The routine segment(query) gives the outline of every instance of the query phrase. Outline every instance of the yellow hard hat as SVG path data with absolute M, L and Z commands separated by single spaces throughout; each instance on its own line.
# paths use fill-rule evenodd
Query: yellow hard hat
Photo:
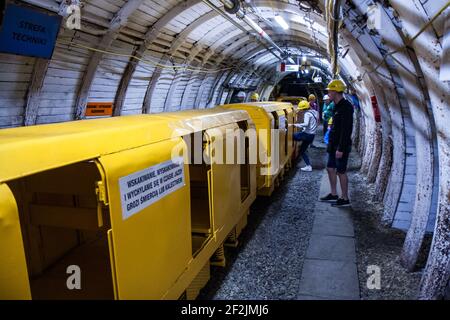
M 308 100 L 311 101 L 316 99 L 316 96 L 314 94 L 310 94 Z
M 310 107 L 310 105 L 308 101 L 303 100 L 301 101 L 300 101 L 298 105 L 299 109 L 299 110 L 303 110 L 311 108 Z
M 253 100 L 259 100 L 260 98 L 259 94 L 255 92 L 253 94 L 252 92 L 250 99 Z
M 344 92 L 346 89 L 347 88 L 345 84 L 342 80 L 336 79 L 334 80 L 332 80 L 328 85 L 327 90 L 339 92 Z

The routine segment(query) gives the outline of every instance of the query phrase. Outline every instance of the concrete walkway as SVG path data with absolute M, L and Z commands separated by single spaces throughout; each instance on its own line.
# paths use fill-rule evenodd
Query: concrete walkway
M 337 208 L 331 207 L 330 203 L 321 202 L 318 200 L 315 208 L 313 228 L 303 267 L 298 296 L 299 300 L 360 300 L 359 283 L 356 263 L 355 242 L 353 224 L 350 214 L 351 208 Z M 330 193 L 327 173 L 324 171 L 321 184 L 319 197 Z M 338 194 L 340 194 L 339 185 L 338 187 Z

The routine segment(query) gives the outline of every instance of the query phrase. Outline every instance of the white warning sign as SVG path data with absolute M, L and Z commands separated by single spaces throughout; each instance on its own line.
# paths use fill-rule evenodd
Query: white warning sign
M 134 173 L 119 179 L 119 183 L 122 207 L 122 216 L 124 220 L 185 185 L 183 157 L 167 161 Z

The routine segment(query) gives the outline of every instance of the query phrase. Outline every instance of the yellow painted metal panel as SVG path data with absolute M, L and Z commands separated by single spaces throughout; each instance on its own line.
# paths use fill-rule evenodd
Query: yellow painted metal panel
M 118 299 L 117 280 L 116 276 L 115 259 L 113 244 L 113 238 L 112 229 L 107 230 L 108 245 L 109 253 L 111 269 L 112 280 L 113 284 L 114 298 L 116 300 Z
M 218 108 L 213 109 L 187 110 L 177 112 L 163 113 L 164 118 L 171 121 L 170 127 L 176 129 L 183 128 L 192 132 L 195 131 L 199 131 L 221 126 L 242 121 L 249 119 L 248 113 L 242 110 L 230 110 Z
M 286 109 L 285 111 L 288 121 L 288 157 L 292 159 L 293 151 L 294 153 L 295 142 L 293 138 L 295 118 L 295 112 L 293 108 L 289 109 Z
M 212 207 L 213 213 L 214 233 L 226 226 L 230 229 L 234 226 L 233 222 L 240 213 L 240 205 L 241 201 L 240 192 L 240 165 L 235 162 L 231 164 L 226 164 L 226 153 L 231 151 L 226 149 L 224 153 L 219 155 L 220 144 L 227 145 L 227 141 L 230 137 L 226 136 L 227 130 L 236 130 L 240 128 L 235 124 L 212 129 L 206 131 L 206 134 L 209 139 L 210 154 L 213 154 L 211 168 Z M 217 144 L 219 139 L 223 139 L 221 143 Z M 211 141 L 213 136 L 215 142 Z M 235 148 L 232 152 L 236 152 Z
M 189 172 L 185 164 L 184 169 L 186 186 L 181 188 L 124 220 L 121 211 L 119 178 L 170 159 L 173 145 L 180 142 L 181 138 L 171 139 L 186 134 L 182 129 L 194 132 L 250 119 L 248 113 L 241 110 L 216 110 L 189 111 L 156 115 L 147 115 L 83 121 L 0 130 L 0 181 L 8 181 L 87 160 L 99 159 L 105 185 L 98 184 L 99 197 L 111 206 L 111 228 L 108 232 L 114 284 L 115 298 L 158 299 L 166 296 L 169 289 L 192 261 L 192 253 L 190 229 Z M 211 181 L 215 202 L 218 231 L 223 239 L 226 235 L 224 231 L 236 223 L 236 217 L 228 220 L 229 215 L 236 216 L 240 210 L 239 166 L 231 170 L 224 167 L 211 169 L 209 176 Z M 21 297 L 30 298 L 30 293 L 22 240 L 20 234 L 20 224 L 17 216 L 17 227 L 20 241 L 17 245 L 15 254 L 2 259 L 2 268 L 14 264 L 15 275 L 24 270 L 24 279 L 16 282 L 10 287 Z M 101 225 L 101 216 L 92 209 L 86 226 L 90 227 L 96 221 Z M 228 199 L 230 190 L 235 201 L 227 208 L 221 204 Z M 9 243 L 10 234 L 1 232 L 1 245 Z M 8 201 L 1 200 L 2 214 L 8 215 Z M 229 183 L 237 186 L 228 190 L 212 181 Z M 2 276 L 11 274 L 1 268 L 1 284 L 5 283 Z M 15 205 L 13 196 L 8 194 L 8 198 Z M 4 197 L 5 193 L 1 189 L 0 196 Z M 23 269 L 17 260 L 23 261 Z M 55 184 L 56 191 L 60 188 Z M 104 191 L 106 185 L 107 197 Z
M 96 158 L 102 155 L 113 153 L 123 150 L 148 144 L 169 138 L 173 130 L 168 127 L 168 122 L 157 117 L 143 116 L 129 116 L 104 119 L 86 120 L 63 123 L 16 128 L 0 130 L 0 166 L 2 170 L 0 174 L 0 182 L 6 181 L 74 163 Z M 150 128 L 157 128 L 151 131 Z
M 293 125 L 295 121 L 294 110 L 292 104 L 285 102 L 263 102 L 259 104 L 268 112 L 272 112 L 276 111 L 280 118 L 282 117 L 286 117 L 288 129 L 282 131 L 279 138 L 281 147 L 279 151 L 280 153 L 280 162 L 283 167 L 292 155 L 293 149 L 293 134 L 294 130 Z M 287 153 L 286 155 L 285 142 L 286 137 L 285 134 L 287 134 Z
M 28 275 L 23 243 L 21 232 L 20 223 L 17 207 L 14 197 L 8 186 L 4 184 L 0 184 L 0 273 L 0 299 L 31 299 Z
M 307 98 L 306 97 L 298 96 L 282 96 L 277 98 L 277 102 L 288 102 L 292 104 L 293 106 L 297 106 L 299 102 L 303 100 L 307 100 Z
M 114 266 L 117 290 L 117 298 L 122 299 L 161 299 L 185 269 L 192 257 L 190 214 L 189 173 L 188 166 L 184 164 L 184 185 L 130 216 L 123 216 L 122 200 L 126 193 L 121 194 L 119 179 L 152 167 L 170 160 L 172 148 L 178 143 L 185 145 L 181 138 L 177 138 L 143 147 L 101 157 L 100 162 L 105 171 L 111 216 L 112 236 L 112 244 L 115 262 Z
M 287 131 L 288 125 L 286 115 L 285 116 L 284 110 L 279 110 L 275 111 L 278 117 L 278 130 L 279 128 L 278 135 L 279 142 L 278 146 L 279 158 L 278 156 L 279 161 L 279 165 L 280 169 L 284 166 L 287 160 L 287 156 L 286 151 L 287 147 L 286 142 L 288 138 L 288 129 Z
M 109 154 L 150 144 L 186 134 L 186 130 L 192 132 L 199 131 L 236 121 L 248 119 L 248 115 L 245 111 L 231 110 L 194 110 L 188 111 L 150 115 L 138 115 L 88 120 L 6 129 L 0 130 L 0 183 L 47 170 L 100 157 Z
M 223 105 L 218 107 L 220 109 L 241 109 L 247 111 L 253 122 L 257 130 L 258 142 L 258 154 L 257 177 L 257 185 L 258 189 L 268 188 L 271 189 L 274 183 L 274 178 L 278 172 L 278 171 L 270 159 L 276 155 L 272 155 L 272 140 L 274 149 L 278 151 L 279 138 L 274 140 L 275 136 L 273 131 L 275 123 L 274 117 L 271 112 L 276 112 L 283 109 L 283 104 L 285 108 L 289 103 L 267 102 L 257 102 L 253 103 L 244 103 Z M 262 174 L 262 170 L 273 173 L 272 175 L 266 174 Z M 265 158 L 266 164 L 263 163 Z
M 255 103 L 248 103 L 244 104 L 243 103 L 239 104 L 233 104 L 223 105 L 216 108 L 223 109 L 240 109 L 244 110 L 248 113 L 252 120 L 256 129 L 258 137 L 258 153 L 257 176 L 257 188 L 260 189 L 270 184 L 270 176 L 261 175 L 261 170 L 266 166 L 259 160 L 264 159 L 270 159 L 270 155 L 271 147 L 270 149 L 271 138 L 270 129 L 272 128 L 273 116 Z

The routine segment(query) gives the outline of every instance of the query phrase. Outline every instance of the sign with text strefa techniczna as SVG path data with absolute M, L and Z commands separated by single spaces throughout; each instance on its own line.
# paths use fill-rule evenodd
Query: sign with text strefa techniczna
M 7 6 L 0 31 L 0 52 L 12 53 L 15 54 L 50 59 L 53 52 L 61 21 L 61 17 L 56 15 L 51 15 L 43 13 L 27 8 L 11 4 Z

